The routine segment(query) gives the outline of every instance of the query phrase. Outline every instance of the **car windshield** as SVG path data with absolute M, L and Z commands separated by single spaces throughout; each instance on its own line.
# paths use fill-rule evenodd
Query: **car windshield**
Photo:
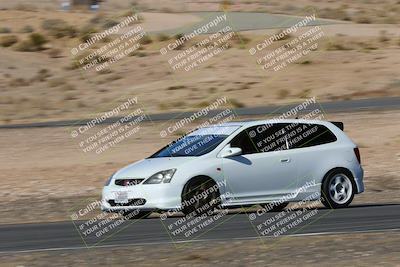
M 155 153 L 149 158 L 170 157 L 187 157 L 200 156 L 210 152 L 215 149 L 218 145 L 236 130 L 241 126 L 214 126 L 212 127 L 207 127 L 198 129 L 176 140 Z

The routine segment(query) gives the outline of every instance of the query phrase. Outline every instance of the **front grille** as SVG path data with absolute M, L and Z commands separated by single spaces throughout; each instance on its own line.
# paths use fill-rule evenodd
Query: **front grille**
M 139 184 L 145 179 L 141 178 L 131 178 L 129 179 L 116 179 L 115 181 L 115 185 L 122 186 L 131 186 Z
M 141 206 L 145 204 L 146 202 L 146 200 L 142 198 L 136 198 L 134 199 L 129 199 L 127 203 L 115 203 L 115 200 L 108 200 L 108 202 L 111 206 L 115 207 L 116 206 Z

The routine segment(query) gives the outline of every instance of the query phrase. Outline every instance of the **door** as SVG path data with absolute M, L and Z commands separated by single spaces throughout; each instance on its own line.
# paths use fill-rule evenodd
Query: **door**
M 292 174 L 294 170 L 291 159 L 287 154 L 288 141 L 284 129 L 287 124 L 280 123 L 269 125 L 259 125 L 245 129 L 232 139 L 230 143 L 231 147 L 240 147 L 242 150 L 242 154 L 238 156 L 223 158 L 222 168 L 224 177 L 227 183 L 227 192 L 229 192 L 231 204 L 260 203 L 278 199 L 283 196 L 295 190 L 297 186 L 296 176 Z

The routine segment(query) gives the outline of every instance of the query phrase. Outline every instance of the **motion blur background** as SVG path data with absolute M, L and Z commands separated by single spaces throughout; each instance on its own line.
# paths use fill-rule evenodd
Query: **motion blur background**
M 173 116 L 166 122 L 143 122 L 140 132 L 101 154 L 85 153 L 71 134 L 80 120 L 93 118 L 116 107 L 134 96 L 146 114 L 195 111 L 208 106 L 219 97 L 228 97 L 230 108 L 243 109 L 260 106 L 273 106 L 298 103 L 314 96 L 319 103 L 366 99 L 394 99 L 400 95 L 400 0 L 394 0 L 301 0 L 297 1 L 279 0 L 266 1 L 238 0 L 227 1 L 151 0 L 126 1 L 122 0 L 85 1 L 41 0 L 0 0 L 0 200 L 1 224 L 66 221 L 70 220 L 70 210 L 80 201 L 90 198 L 99 198 L 104 181 L 115 170 L 145 157 L 202 121 L 187 125 L 175 134 L 160 138 L 160 131 L 174 122 Z M 355 198 L 355 204 L 377 204 L 400 203 L 400 161 L 399 105 L 376 109 L 351 109 L 326 113 L 326 119 L 343 121 L 346 132 L 360 147 L 365 174 L 366 193 Z M 322 256 L 329 264 L 336 263 L 338 245 L 345 243 L 344 251 L 354 258 L 352 264 L 400 264 L 398 256 L 400 238 L 397 232 L 389 233 L 356 234 L 343 236 L 288 238 L 267 252 L 252 241 L 236 241 L 246 260 L 234 263 L 241 266 L 249 264 L 263 266 L 271 255 L 270 264 L 290 265 L 292 259 L 287 250 L 304 263 L 317 264 Z M 227 14 L 236 35 L 228 41 L 230 48 L 191 71 L 174 71 L 168 63 L 168 58 L 160 54 L 160 49 L 173 42 L 194 27 L 208 22 L 218 14 Z M 248 50 L 302 18 L 314 13 L 324 35 L 318 42 L 317 48 L 280 71 L 263 71 Z M 140 20 L 134 23 L 141 26 L 148 34 L 140 41 L 141 47 L 102 71 L 86 71 L 78 64 L 79 58 L 71 53 L 71 49 L 86 41 L 93 35 L 116 25 L 126 17 L 138 14 Z M 193 245 L 191 252 L 164 245 L 156 257 L 141 247 L 118 251 L 106 261 L 110 265 L 138 264 L 139 258 L 153 257 L 154 261 L 140 264 L 146 265 L 159 264 L 206 265 L 224 262 L 234 254 L 228 243 L 221 242 L 213 252 L 198 244 Z M 51 260 L 54 265 L 89 265 L 103 262 L 97 257 L 106 251 L 99 250 L 63 252 L 64 262 L 60 260 L 60 252 L 45 252 L 24 254 L 0 255 L 3 266 L 30 265 L 47 266 Z M 37 123 L 43 123 L 75 120 L 65 127 L 33 127 Z M 306 30 L 306 27 L 275 42 L 275 48 L 285 44 Z M 180 51 L 192 46 L 205 36 L 197 36 L 179 47 Z M 120 37 L 116 33 L 101 40 L 97 48 Z M 237 119 L 267 118 L 267 114 L 254 116 L 244 116 Z M 175 56 L 179 50 L 169 52 Z M 391 248 L 384 252 L 382 246 Z

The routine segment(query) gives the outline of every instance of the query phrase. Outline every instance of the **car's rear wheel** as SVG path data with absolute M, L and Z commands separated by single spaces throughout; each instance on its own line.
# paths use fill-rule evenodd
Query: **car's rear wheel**
M 322 187 L 322 196 L 321 200 L 325 207 L 332 209 L 333 208 L 343 208 L 348 206 L 352 201 L 354 197 L 355 191 L 355 184 L 353 179 L 350 173 L 346 171 L 342 170 L 335 170 L 337 171 L 330 172 L 324 180 Z
M 128 220 L 137 219 L 143 219 L 148 217 L 152 212 L 150 211 L 140 211 L 134 210 L 132 211 L 123 211 L 123 213 L 122 213 L 125 219 L 130 219 Z
M 182 198 L 182 212 L 186 215 L 190 214 L 197 215 L 213 212 L 220 204 L 220 196 L 218 188 L 215 182 L 210 178 L 203 178 L 201 179 L 195 179 L 189 182 L 185 187 L 183 191 Z
M 283 210 L 289 203 L 287 202 L 280 203 L 276 203 L 272 202 L 274 203 L 268 203 L 260 205 L 264 208 L 269 209 L 266 211 L 278 212 Z

